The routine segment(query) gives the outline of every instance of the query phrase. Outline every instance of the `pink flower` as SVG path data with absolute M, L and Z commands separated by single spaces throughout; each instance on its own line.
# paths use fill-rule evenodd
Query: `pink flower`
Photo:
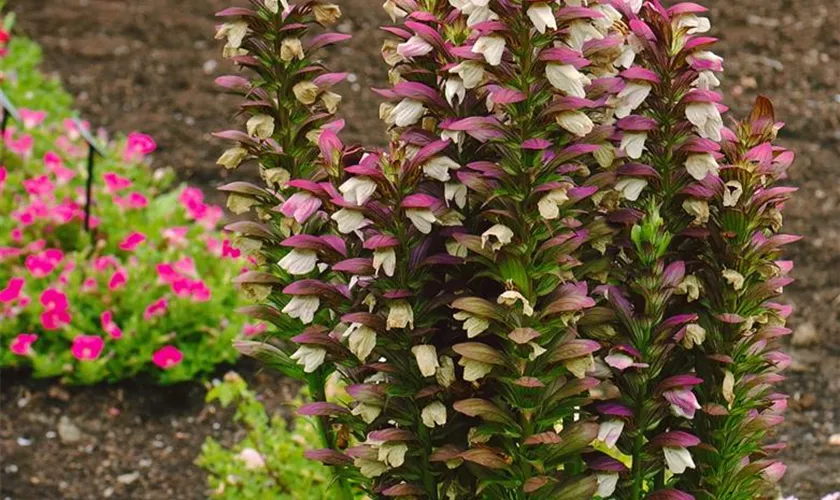
M 222 251 L 221 256 L 224 258 L 231 258 L 235 259 L 241 257 L 241 251 L 237 248 L 232 245 L 229 239 L 224 239 L 222 246 Z
M 185 298 L 189 297 L 196 302 L 204 302 L 210 300 L 211 295 L 211 291 L 202 280 L 196 280 L 194 281 L 187 278 L 181 278 L 172 282 L 171 285 L 173 292 L 179 297 Z
M 104 311 L 100 317 L 102 325 L 103 330 L 113 338 L 117 339 L 121 338 L 123 333 L 120 327 L 114 322 L 113 317 L 113 313 L 110 311 Z
M 64 256 L 62 251 L 58 249 L 48 249 L 41 253 L 30 255 L 26 258 L 25 263 L 26 267 L 33 276 L 37 278 L 41 278 L 50 274 L 58 267 Z
M 19 257 L 22 253 L 19 248 L 11 247 L 0 247 L 0 262 L 8 258 L 14 258 Z M 13 241 L 16 241 L 13 237 Z
M 71 319 L 68 309 L 69 306 L 66 295 L 62 292 L 53 288 L 48 288 L 41 294 L 40 301 L 45 310 L 41 316 L 42 327 L 47 330 L 56 330 L 69 323 Z
M 175 262 L 174 266 L 175 270 L 183 275 L 190 276 L 196 276 L 197 274 L 195 262 L 191 257 L 186 256 Z
M 10 343 L 10 350 L 15 354 L 21 356 L 29 355 L 33 353 L 31 346 L 39 337 L 37 334 L 31 334 L 21 333 Z
M 4 188 L 6 180 L 8 176 L 8 173 L 5 167 L 1 166 L 0 167 L 0 191 Z
M 17 277 L 11 279 L 9 281 L 4 289 L 0 290 L 0 303 L 12 303 L 20 298 L 22 289 L 25 284 L 25 279 Z
M 186 236 L 189 230 L 189 227 L 182 226 L 180 227 L 165 228 L 162 232 L 163 237 L 167 239 L 170 244 L 177 246 L 183 246 L 187 243 Z
M 35 111 L 24 108 L 19 108 L 18 110 L 21 118 L 23 122 L 23 127 L 26 129 L 31 129 L 39 125 L 43 122 L 46 117 L 46 111 Z
M 175 281 L 181 278 L 180 274 L 176 271 L 171 264 L 165 263 L 157 264 L 156 268 L 158 275 L 158 283 L 171 284 Z
M 266 323 L 257 323 L 253 324 L 247 323 L 243 327 L 242 334 L 249 337 L 260 334 L 266 331 L 267 327 Z
M 119 248 L 124 251 L 130 252 L 135 250 L 138 246 L 146 241 L 146 237 L 143 233 L 137 232 L 132 232 L 119 244 Z
M 183 359 L 183 354 L 175 346 L 167 345 L 152 354 L 152 362 L 160 368 L 163 369 L 169 369 L 179 364 Z
M 59 184 L 65 184 L 76 176 L 76 172 L 64 166 L 62 158 L 56 153 L 52 151 L 48 151 L 44 156 L 44 163 L 47 170 L 55 176 Z
M 145 311 L 143 317 L 145 321 L 150 321 L 152 318 L 164 315 L 168 309 L 168 302 L 166 298 L 161 298 L 148 306 Z
M 155 150 L 157 146 L 154 140 L 151 136 L 141 133 L 133 132 L 128 135 L 124 151 L 123 152 L 123 160 L 126 162 L 138 161 Z
M 66 310 L 69 305 L 66 295 L 62 292 L 53 288 L 47 288 L 41 295 L 40 302 L 46 310 Z
M 223 245 L 221 241 L 215 238 L 208 236 L 205 241 L 207 247 L 207 251 L 211 254 L 217 256 L 221 256 Z
M 148 204 L 148 199 L 140 193 L 136 192 L 132 192 L 126 197 L 114 196 L 113 199 L 114 203 L 125 210 L 145 208 Z
M 63 123 L 66 133 L 70 140 L 78 140 L 81 136 L 80 131 L 76 121 L 69 119 L 65 119 Z M 90 123 L 87 121 L 82 121 L 81 124 L 84 130 L 90 130 Z
M 112 255 L 107 255 L 105 256 L 97 257 L 94 261 L 93 267 L 95 271 L 100 272 L 104 271 L 112 267 L 116 268 L 120 262 Z
M 104 347 L 104 341 L 100 336 L 82 335 L 78 335 L 73 340 L 71 348 L 71 352 L 74 357 L 81 361 L 91 361 L 97 359 L 100 355 Z
M 85 279 L 82 285 L 82 291 L 86 292 L 90 292 L 96 290 L 98 285 L 96 280 L 93 278 L 89 278 Z
M 9 150 L 21 157 L 29 157 L 32 151 L 34 144 L 34 139 L 31 135 L 25 134 L 21 135 L 18 139 L 14 139 L 9 135 L 7 130 L 6 144 Z
M 219 221 L 223 216 L 223 211 L 220 207 L 213 205 L 206 205 L 205 212 L 203 216 L 197 220 L 201 225 L 207 229 L 213 229 L 217 226 Z
M 126 271 L 123 267 L 115 271 L 112 275 L 109 281 L 108 286 L 109 290 L 114 291 L 119 289 L 123 287 L 127 282 L 128 276 Z
M 31 195 L 40 197 L 45 195 L 52 194 L 55 188 L 55 186 L 47 175 L 42 175 L 31 179 L 27 179 L 23 181 L 24 188 Z
M 106 185 L 105 191 L 109 193 L 114 193 L 130 187 L 132 185 L 132 181 L 113 172 L 107 172 L 103 174 L 103 179 Z

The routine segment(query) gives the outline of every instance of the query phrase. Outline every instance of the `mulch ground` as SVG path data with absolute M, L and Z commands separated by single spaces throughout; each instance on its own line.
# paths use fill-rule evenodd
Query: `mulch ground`
M 840 204 L 840 30 L 837 25 L 840 0 L 810 0 L 804 4 L 787 0 L 706 0 L 726 64 L 724 88 L 734 112 L 743 116 L 759 91 L 775 100 L 777 115 L 788 123 L 780 137 L 799 154 L 790 180 L 801 189 L 786 213 L 787 230 L 807 236 L 788 253 L 797 262 L 796 282 L 787 289 L 786 300 L 796 306 L 790 352 L 795 360 L 783 389 L 792 395 L 788 421 L 780 431 L 789 448 L 783 453 L 789 468 L 783 484 L 785 492 L 806 500 L 840 489 L 840 446 L 830 446 L 829 437 L 840 432 Z M 55 72 L 76 96 L 79 110 L 96 125 L 115 131 L 140 130 L 154 135 L 160 146 L 156 162 L 175 167 L 185 180 L 209 188 L 229 179 L 213 165 L 222 147 L 208 133 L 227 127 L 236 102 L 213 89 L 213 78 L 229 69 L 213 40 L 213 12 L 227 6 L 230 0 L 150 0 L 127 2 L 112 0 L 45 1 L 12 0 L 9 7 L 18 14 L 18 28 L 44 46 L 47 71 Z M 190 385 L 160 389 L 128 385 L 106 388 L 49 390 L 50 386 L 4 375 L 2 394 L 2 498 L 103 498 L 109 491 L 113 498 L 204 498 L 204 475 L 191 464 L 206 434 L 231 439 L 226 418 L 204 406 L 202 386 Z M 355 34 L 351 43 L 332 54 L 333 68 L 354 74 L 343 90 L 347 141 L 378 142 L 383 127 L 377 118 L 378 101 L 367 89 L 385 82 L 378 52 L 383 35 L 375 28 L 386 21 L 377 0 L 347 0 L 340 2 L 346 18 L 338 29 Z M 254 382 L 269 400 L 282 401 L 288 391 L 279 379 L 260 375 Z M 55 436 L 62 416 L 83 431 L 83 440 L 67 445 Z M 124 483 L 135 471 L 140 475 L 128 485 Z M 234 176 L 254 175 L 237 171 Z

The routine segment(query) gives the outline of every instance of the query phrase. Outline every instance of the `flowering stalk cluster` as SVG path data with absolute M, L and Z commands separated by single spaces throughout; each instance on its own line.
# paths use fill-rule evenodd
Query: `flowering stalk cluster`
M 620 0 L 515 3 L 490 0 L 389 0 L 384 6 L 397 25 L 385 28 L 393 37 L 382 46 L 392 87 L 375 91 L 385 99 L 379 113 L 389 128 L 390 145 L 385 151 L 346 146 L 337 138 L 343 122 L 331 117 L 340 98 L 329 89 L 344 76 L 329 73 L 313 55 L 343 35 L 307 33 L 314 26 L 335 23 L 339 7 L 314 1 L 291 5 L 252 0 L 253 9 L 228 9 L 219 32 L 235 62 L 256 72 L 254 78 L 222 77 L 218 83 L 245 96 L 246 130 L 219 134 L 238 143 L 219 159 L 229 169 L 244 161 L 259 161 L 268 189 L 238 182 L 224 187 L 235 212 L 255 208 L 260 222 L 240 222 L 231 227 L 265 267 L 237 278 L 242 288 L 266 304 L 247 311 L 279 326 L 273 343 L 241 342 L 239 348 L 308 381 L 316 400 L 299 411 L 321 420 L 325 448 L 309 452 L 311 457 L 337 467 L 342 486 L 355 483 L 374 497 L 487 498 L 744 498 L 778 478 L 779 464 L 763 459 L 761 441 L 783 400 L 768 390 L 784 357 L 770 349 L 785 309 L 766 302 L 785 281 L 774 276 L 790 267 L 776 265 L 778 209 L 789 189 L 769 187 L 790 163 L 790 155 L 768 144 L 776 130 L 764 111 L 734 132 L 724 128 L 716 73 L 723 71 L 699 5 Z M 346 385 L 347 398 L 326 397 L 328 378 Z

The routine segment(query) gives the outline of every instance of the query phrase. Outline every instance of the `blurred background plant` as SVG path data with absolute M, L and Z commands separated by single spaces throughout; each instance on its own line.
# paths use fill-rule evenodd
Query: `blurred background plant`
M 137 132 L 113 140 L 101 129 L 94 137 L 105 156 L 96 158 L 90 215 L 90 232 L 84 230 L 88 147 L 82 134 L 90 125 L 74 119 L 70 97 L 57 82 L 39 72 L 40 48 L 26 39 L 9 37 L 13 17 L 4 18 L 4 56 L 0 61 L 4 93 L 19 111 L 19 122 L 7 121 L 0 164 L 0 269 L 0 367 L 31 367 L 35 377 L 61 377 L 65 382 L 86 384 L 123 379 L 144 373 L 159 383 L 173 383 L 211 372 L 218 363 L 233 361 L 237 356 L 230 343 L 242 333 L 255 334 L 261 329 L 229 313 L 241 303 L 230 282 L 247 263 L 215 227 L 223 215 L 222 208 L 205 203 L 201 190 L 184 186 L 173 187 L 174 175 L 170 169 L 152 169 L 150 157 L 157 145 L 151 137 Z
M 208 438 L 196 463 L 208 472 L 208 480 L 211 497 L 227 499 L 323 499 L 336 498 L 331 493 L 330 473 L 325 466 L 305 458 L 304 453 L 308 445 L 319 439 L 314 420 L 298 416 L 289 424 L 279 413 L 269 414 L 257 396 L 237 373 L 226 374 L 223 381 L 215 381 L 207 395 L 207 403 L 217 402 L 224 408 L 233 406 L 237 409 L 233 420 L 241 425 L 246 434 L 242 440 L 228 448 L 212 438 Z

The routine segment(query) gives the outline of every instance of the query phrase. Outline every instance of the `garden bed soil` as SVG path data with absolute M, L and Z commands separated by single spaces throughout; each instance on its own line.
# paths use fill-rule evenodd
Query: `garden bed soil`
M 787 230 L 807 237 L 788 252 L 796 262 L 796 282 L 787 289 L 785 299 L 796 306 L 790 351 L 794 360 L 783 389 L 791 395 L 791 407 L 780 437 L 789 443 L 783 454 L 789 468 L 783 483 L 784 492 L 810 500 L 840 489 L 840 446 L 828 443 L 840 430 L 840 166 L 840 35 L 837 25 L 840 0 L 808 0 L 807 5 L 789 0 L 707 0 L 716 36 L 723 38 L 718 50 L 726 59 L 724 89 L 734 112 L 743 117 L 759 90 L 774 100 L 779 118 L 788 122 L 781 134 L 782 142 L 799 153 L 790 181 L 801 189 L 786 211 Z M 182 178 L 209 189 L 230 178 L 254 176 L 254 171 L 221 172 L 214 164 L 222 146 L 208 134 L 228 126 L 237 101 L 214 90 L 213 77 L 230 70 L 213 41 L 213 12 L 227 6 L 230 0 L 145 0 L 139 3 L 108 0 L 41 1 L 10 0 L 10 8 L 18 14 L 18 29 L 44 46 L 47 70 L 61 77 L 85 118 L 112 131 L 138 130 L 152 134 L 160 143 L 155 164 L 173 166 Z M 110 487 L 114 498 L 203 498 L 205 485 L 202 472 L 190 465 L 206 435 L 231 435 L 228 421 L 204 407 L 201 385 L 161 388 L 123 385 L 111 388 L 66 389 L 49 394 L 50 385 L 4 375 L 2 395 L 2 498 L 101 498 Z M 366 88 L 386 84 L 378 52 L 383 35 L 375 28 L 386 20 L 377 0 L 346 0 L 340 3 L 346 17 L 337 28 L 355 34 L 352 41 L 332 54 L 332 67 L 353 73 L 343 90 L 347 141 L 381 142 L 377 100 Z M 44 436 L 55 429 L 62 414 L 79 425 L 86 438 L 69 446 Z M 270 398 L 284 396 L 279 378 L 256 384 Z M 141 476 L 128 486 L 120 484 L 117 476 L 139 471 Z M 29 446 L 21 446 L 20 438 L 31 439 Z M 23 396 L 29 403 L 18 407 Z

